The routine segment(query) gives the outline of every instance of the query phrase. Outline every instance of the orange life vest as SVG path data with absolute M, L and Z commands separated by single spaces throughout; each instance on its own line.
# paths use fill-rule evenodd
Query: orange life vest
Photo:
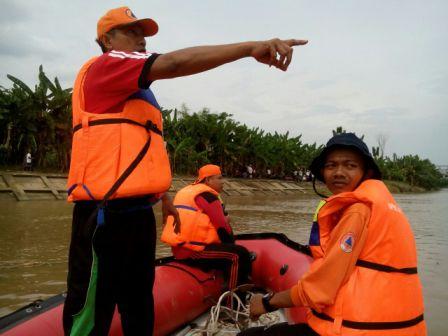
M 94 62 L 96 58 L 92 58 L 82 67 L 75 82 L 72 99 L 73 121 L 73 139 L 70 170 L 68 180 L 69 201 L 86 200 L 102 200 L 107 195 L 108 199 L 143 196 L 162 193 L 168 190 L 171 184 L 171 175 L 169 161 L 162 134 L 162 118 L 160 110 L 143 99 L 135 98 L 129 98 L 124 105 L 123 110 L 118 113 L 95 114 L 85 111 L 84 94 L 83 89 L 85 77 L 89 68 Z
M 424 311 L 422 289 L 417 272 L 417 257 L 414 236 L 408 221 L 383 182 L 376 180 L 365 180 L 355 191 L 338 194 L 327 199 L 318 212 L 318 244 L 311 248 L 314 259 L 311 268 L 316 267 L 322 262 L 332 229 L 337 225 L 341 212 L 350 205 L 361 201 L 371 208 L 371 216 L 368 226 L 368 235 L 353 272 L 346 283 L 340 288 L 333 304 L 320 312 L 309 310 L 308 315 L 308 324 L 320 335 L 326 336 L 341 335 L 370 335 L 419 336 L 426 335 L 426 325 L 422 315 Z
M 213 243 L 219 243 L 221 242 L 218 236 L 217 231 L 211 222 L 209 217 L 199 208 L 195 202 L 195 197 L 204 192 L 209 192 L 219 197 L 219 194 L 213 189 L 203 183 L 199 183 L 186 186 L 177 193 L 172 204 L 178 209 L 181 223 L 179 234 L 174 232 L 174 218 L 168 215 L 167 222 L 162 233 L 161 240 L 171 246 L 182 246 L 197 251 L 202 251 L 206 245 Z

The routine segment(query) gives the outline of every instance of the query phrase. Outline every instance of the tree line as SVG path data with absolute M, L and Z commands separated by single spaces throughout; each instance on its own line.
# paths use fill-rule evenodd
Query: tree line
M 234 120 L 229 112 L 212 113 L 207 108 L 191 114 L 185 106 L 180 109 L 162 109 L 165 139 L 170 157 L 173 171 L 178 174 L 195 174 L 200 165 L 211 162 L 220 165 L 226 175 L 237 176 L 250 164 L 260 172 L 270 170 L 272 175 L 280 177 L 291 176 L 293 171 L 307 167 L 322 148 L 322 145 L 304 143 L 299 135 L 290 137 L 289 133 L 267 132 L 257 127 L 249 127 Z M 38 82 L 33 89 L 14 76 L 7 75 L 12 82 L 12 88 L 0 87 L 0 165 L 5 167 L 21 165 L 26 152 L 32 153 L 36 167 L 40 169 L 50 169 L 66 172 L 69 167 L 72 129 L 71 114 L 71 88 L 62 88 L 57 78 L 51 81 L 39 66 Z M 434 189 L 448 184 L 435 166 L 428 159 L 421 159 L 415 155 L 405 155 L 401 157 L 394 154 L 391 158 L 384 156 L 379 147 L 373 147 L 373 154 L 386 179 L 404 182 L 427 189 Z M 332 133 L 345 132 L 341 126 Z
M 33 155 L 35 166 L 45 168 L 52 168 L 67 172 L 69 165 L 72 127 L 71 120 L 71 88 L 63 89 L 56 77 L 53 82 L 45 75 L 42 66 L 39 67 L 38 81 L 33 90 L 22 81 L 11 75 L 6 76 L 14 83 L 10 89 L 0 87 L 0 165 L 14 165 L 21 164 L 26 153 L 30 151 Z
M 322 148 L 315 143 L 310 145 L 302 142 L 301 135 L 291 137 L 288 132 L 283 134 L 266 132 L 258 128 L 251 128 L 232 119 L 232 115 L 225 112 L 215 114 L 206 109 L 190 114 L 185 107 L 180 110 L 163 110 L 165 137 L 174 172 L 194 174 L 201 165 L 210 162 L 220 165 L 225 173 L 231 176 L 240 175 L 247 165 L 252 165 L 261 175 L 269 169 L 272 175 L 281 177 L 289 175 L 295 170 L 309 165 L 312 159 Z

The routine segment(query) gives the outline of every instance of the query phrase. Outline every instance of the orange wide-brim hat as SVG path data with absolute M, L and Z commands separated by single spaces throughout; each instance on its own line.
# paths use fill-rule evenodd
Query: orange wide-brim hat
M 108 32 L 117 27 L 129 25 L 134 24 L 138 24 L 143 30 L 144 36 L 151 36 L 155 35 L 158 31 L 158 26 L 156 22 L 150 18 L 138 19 L 128 7 L 121 7 L 109 10 L 105 15 L 100 18 L 97 24 L 97 37 L 98 39 Z
M 201 181 L 207 177 L 213 176 L 216 175 L 222 175 L 220 167 L 216 165 L 210 164 L 209 164 L 202 166 L 198 171 L 198 177 L 194 183 L 195 184 L 199 183 Z

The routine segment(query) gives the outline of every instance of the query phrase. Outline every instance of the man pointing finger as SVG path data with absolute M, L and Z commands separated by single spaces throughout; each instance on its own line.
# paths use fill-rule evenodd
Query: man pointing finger
M 71 163 L 68 184 L 69 201 L 74 202 L 72 233 L 69 256 L 68 288 L 64 311 L 64 327 L 66 335 L 107 335 L 116 305 L 120 313 L 124 335 L 152 335 L 154 320 L 153 287 L 155 271 L 154 265 L 156 236 L 154 215 L 151 205 L 161 198 L 164 216 L 180 217 L 166 193 L 171 185 L 171 170 L 163 139 L 163 127 L 159 104 L 149 87 L 153 81 L 196 74 L 247 57 L 252 57 L 259 62 L 286 71 L 292 59 L 292 47 L 305 44 L 307 40 L 271 40 L 186 48 L 163 54 L 147 52 L 145 37 L 152 36 L 158 32 L 158 25 L 154 20 L 147 18 L 139 20 L 127 6 L 110 10 L 99 19 L 97 26 L 97 41 L 104 53 L 89 60 L 80 70 L 73 89 L 73 137 Z

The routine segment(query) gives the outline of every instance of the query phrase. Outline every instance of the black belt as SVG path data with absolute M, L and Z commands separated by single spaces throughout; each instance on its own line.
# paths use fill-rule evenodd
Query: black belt
M 410 327 L 415 325 L 419 323 L 424 320 L 424 315 L 422 314 L 415 318 L 408 320 L 403 321 L 385 322 L 361 322 L 346 320 L 342 320 L 342 326 L 354 329 L 369 330 L 394 329 L 398 329 Z M 320 313 L 312 309 L 312 313 L 319 318 L 330 322 L 334 322 L 333 318 L 323 313 Z
M 417 267 L 403 268 L 397 268 L 390 266 L 371 262 L 363 260 L 358 260 L 356 263 L 357 266 L 362 267 L 368 268 L 383 272 L 392 273 L 392 272 L 408 274 L 417 274 Z
M 151 194 L 135 197 L 118 198 L 107 200 L 107 205 L 109 208 L 124 209 L 130 207 L 141 205 L 145 205 L 151 202 L 155 195 Z M 74 203 L 83 206 L 92 206 L 100 204 L 102 200 L 75 200 Z
M 146 129 L 154 132 L 162 136 L 162 132 L 153 122 L 149 120 L 144 124 L 139 123 L 131 119 L 121 118 L 111 118 L 109 119 L 101 119 L 90 121 L 88 122 L 88 126 L 94 126 L 112 124 L 116 124 L 125 123 L 134 125 L 142 127 Z M 74 126 L 73 131 L 74 132 L 78 131 L 78 130 L 82 129 L 82 124 L 78 124 Z

